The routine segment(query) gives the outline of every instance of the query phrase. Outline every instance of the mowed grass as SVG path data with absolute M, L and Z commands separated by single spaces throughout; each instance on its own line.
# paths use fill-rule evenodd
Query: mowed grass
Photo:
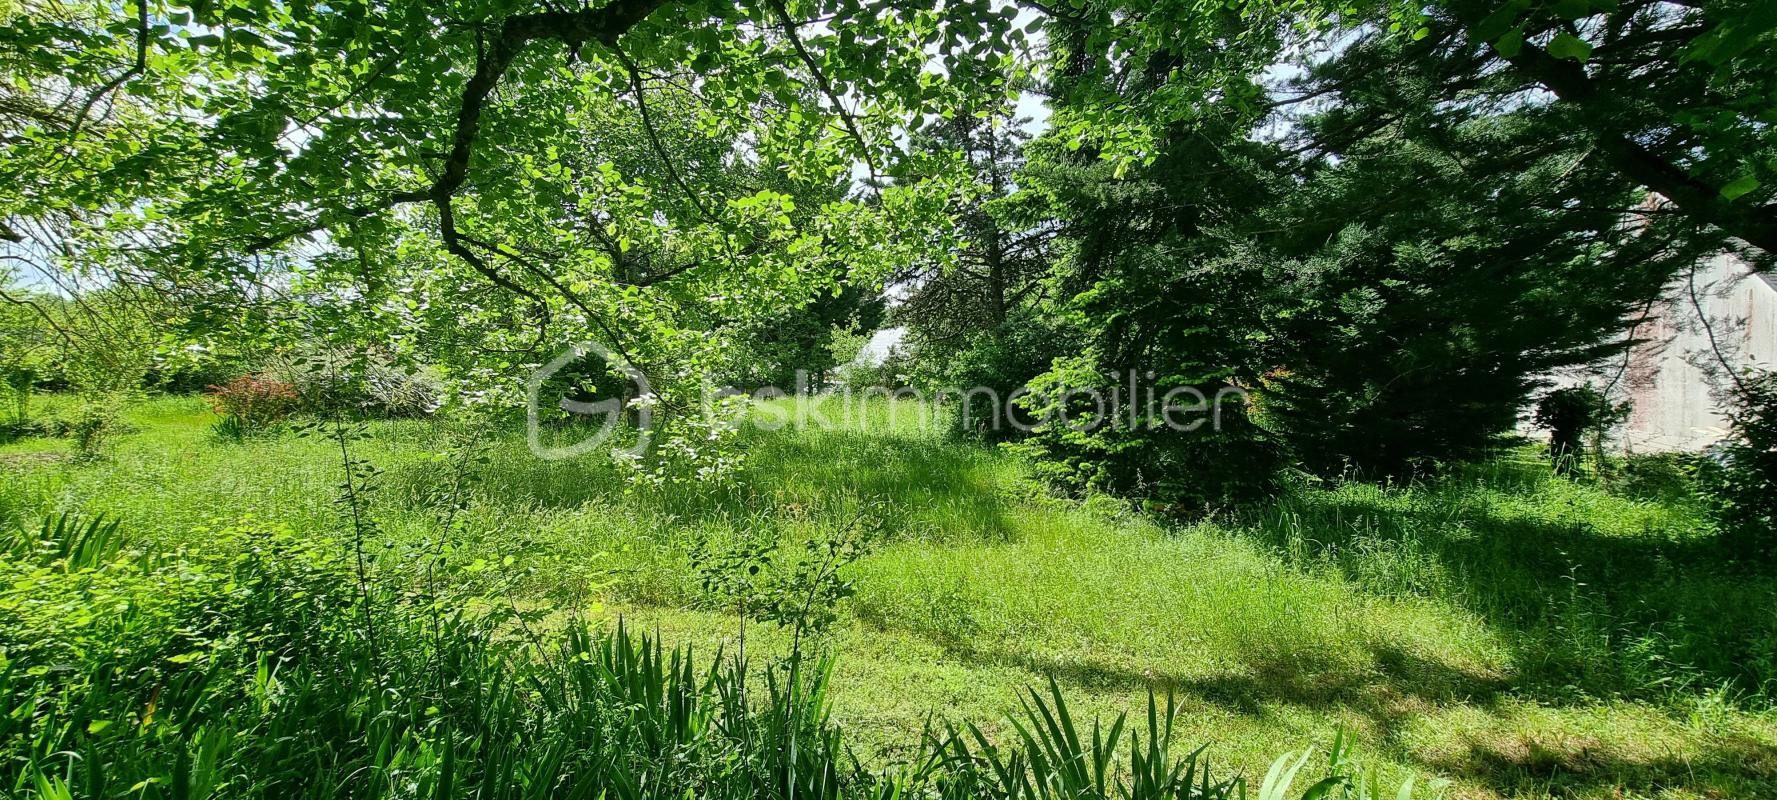
M 1363 483 L 1296 490 L 1267 508 L 1191 523 L 1149 519 L 1105 498 L 1079 502 L 1054 498 L 1030 482 L 1017 458 L 947 437 L 929 407 L 880 399 L 863 404 L 785 400 L 759 412 L 761 429 L 803 414 L 802 425 L 744 431 L 748 464 L 732 483 L 634 491 L 599 456 L 544 462 L 529 454 L 517 429 L 494 435 L 454 542 L 472 554 L 529 568 L 522 603 L 615 618 L 709 652 L 739 646 L 740 621 L 702 595 L 689 554 L 695 545 L 769 533 L 788 546 L 868 521 L 873 544 L 847 574 L 857 585 L 827 643 L 839 652 L 834 711 L 866 761 L 910 748 L 930 719 L 974 720 L 992 735 L 1022 689 L 1056 678 L 1081 717 L 1142 710 L 1149 690 L 1177 695 L 1185 709 L 1182 741 L 1208 744 L 1215 761 L 1257 777 L 1278 753 L 1328 743 L 1341 727 L 1389 783 L 1411 772 L 1456 797 L 1777 797 L 1777 612 L 1777 579 L 1739 566 L 1708 546 L 1706 524 L 1684 502 L 1638 500 L 1547 476 L 1545 467 L 1521 452 L 1423 485 L 1387 488 Z M 135 432 L 118 440 L 104 463 L 68 464 L 61 440 L 27 440 L 0 446 L 0 520 L 19 525 L 56 510 L 104 513 L 147 542 L 189 543 L 214 523 L 255 516 L 323 534 L 337 529 L 338 448 L 330 441 L 283 435 L 236 444 L 215 440 L 201 399 L 165 397 L 129 410 Z M 374 503 L 386 560 L 408 559 L 439 531 L 429 500 L 448 473 L 449 425 L 428 421 L 376 422 L 356 451 L 384 469 Z M 757 623 L 747 626 L 747 647 L 755 656 L 785 647 L 783 635 Z

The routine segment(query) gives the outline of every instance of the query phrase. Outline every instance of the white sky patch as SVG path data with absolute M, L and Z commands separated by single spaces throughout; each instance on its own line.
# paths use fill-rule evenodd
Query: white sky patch
M 859 351 L 853 362 L 856 365 L 876 365 L 882 363 L 890 353 L 905 337 L 906 330 L 903 326 L 876 330 L 871 338 Z

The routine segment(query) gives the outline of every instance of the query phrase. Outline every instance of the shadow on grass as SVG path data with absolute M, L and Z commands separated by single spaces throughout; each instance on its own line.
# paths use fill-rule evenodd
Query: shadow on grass
M 1369 647 L 1370 667 L 1363 668 L 1308 652 L 1245 655 L 1241 670 L 1206 676 L 1183 676 L 1156 669 L 1139 669 L 1096 657 L 1049 659 L 1027 652 L 973 647 L 953 639 L 940 642 L 949 656 L 977 666 L 1019 669 L 1059 681 L 1069 693 L 1127 694 L 1148 691 L 1179 698 L 1188 710 L 1196 702 L 1260 720 L 1278 718 L 1293 707 L 1357 723 L 1376 753 L 1428 775 L 1445 775 L 1483 787 L 1501 796 L 1623 796 L 1623 791 L 1657 793 L 1672 787 L 1709 797 L 1765 796 L 1777 783 L 1777 747 L 1746 733 L 1708 734 L 1682 754 L 1657 737 L 1643 741 L 1632 728 L 1601 741 L 1584 726 L 1561 724 L 1539 730 L 1516 717 L 1523 711 L 1508 680 L 1474 672 L 1390 646 Z M 1480 712 L 1489 721 L 1473 731 L 1450 732 L 1446 741 L 1426 746 L 1423 719 L 1458 706 Z
M 1500 737 L 1462 736 L 1460 745 L 1442 754 L 1419 761 L 1423 766 L 1450 774 L 1471 776 L 1504 795 L 1534 794 L 1558 797 L 1616 789 L 1616 796 L 1623 796 L 1621 787 L 1634 787 L 1651 794 L 1679 788 L 1681 796 L 1722 797 L 1769 797 L 1777 785 L 1777 748 L 1743 733 L 1715 737 L 1702 752 L 1690 757 L 1663 750 L 1657 743 L 1643 742 L 1626 747 L 1608 745 L 1585 735 L 1550 735 Z
M 1433 491 L 1409 504 L 1325 494 L 1291 498 L 1289 512 L 1243 528 L 1244 532 L 1313 566 L 1333 566 L 1360 589 L 1386 596 L 1410 594 L 1452 603 L 1511 635 L 1518 651 L 1514 666 L 1518 693 L 1549 703 L 1585 696 L 1661 699 L 1676 690 L 1725 687 L 1755 698 L 1768 698 L 1777 685 L 1777 577 L 1735 561 L 1706 537 L 1651 526 L 1633 533 L 1605 533 L 1589 521 L 1507 513 L 1454 491 Z
M 1163 670 L 1134 668 L 1097 658 L 1046 659 L 1030 653 L 975 647 L 952 640 L 941 645 L 952 658 L 984 666 L 1013 667 L 1055 679 L 1071 687 L 1093 692 L 1120 692 L 1144 690 L 1190 696 L 1245 714 L 1264 714 L 1266 706 L 1279 703 L 1323 710 L 1339 707 L 1361 707 L 1370 699 L 1385 697 L 1392 702 L 1409 698 L 1427 703 L 1477 702 L 1489 704 L 1507 692 L 1508 684 L 1496 676 L 1469 672 L 1440 661 L 1421 658 L 1403 650 L 1385 646 L 1371 649 L 1372 667 L 1353 669 L 1349 663 L 1304 652 L 1274 655 L 1250 654 L 1242 659 L 1243 670 L 1207 676 L 1182 676 Z M 1380 706 L 1372 716 L 1380 718 L 1396 716 Z

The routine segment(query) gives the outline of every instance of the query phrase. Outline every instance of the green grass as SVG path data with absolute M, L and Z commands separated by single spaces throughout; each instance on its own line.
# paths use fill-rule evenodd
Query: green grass
M 912 750 L 927 718 L 979 721 L 991 737 L 1022 689 L 1056 678 L 1080 717 L 1144 711 L 1149 689 L 1176 694 L 1183 706 L 1176 736 L 1256 778 L 1278 753 L 1328 743 L 1341 725 L 1386 778 L 1444 779 L 1452 796 L 1747 797 L 1777 794 L 1777 588 L 1777 578 L 1745 569 L 1710 546 L 1703 517 L 1680 501 L 1646 502 L 1551 477 L 1530 453 L 1519 453 L 1418 486 L 1301 488 L 1266 509 L 1190 524 L 1147 519 L 1103 498 L 1081 503 L 1047 497 L 1015 457 L 948 439 L 920 405 L 875 401 L 845 418 L 828 403 L 828 429 L 744 432 L 748 463 L 733 485 L 631 491 L 599 457 L 545 463 L 529 455 L 517 430 L 496 435 L 457 534 L 467 554 L 528 567 L 526 606 L 551 612 L 573 606 L 703 649 L 737 644 L 735 615 L 710 608 L 688 559 L 694 545 L 767 531 L 789 545 L 871 518 L 880 522 L 871 552 L 848 570 L 858 589 L 829 637 L 838 658 L 832 693 L 835 714 L 863 759 L 882 763 Z M 108 461 L 84 466 L 57 460 L 66 443 L 35 438 L 0 446 L 0 517 L 25 526 L 53 511 L 104 513 L 136 540 L 158 547 L 202 546 L 198 532 L 248 516 L 306 531 L 337 531 L 338 454 L 327 441 L 285 435 L 230 444 L 214 439 L 200 399 L 156 398 L 128 412 L 136 432 L 118 440 Z M 438 529 L 429 499 L 444 478 L 445 425 L 426 421 L 377 422 L 358 452 L 385 470 L 374 502 L 380 559 L 410 561 Z M 783 637 L 753 624 L 748 647 L 783 648 Z

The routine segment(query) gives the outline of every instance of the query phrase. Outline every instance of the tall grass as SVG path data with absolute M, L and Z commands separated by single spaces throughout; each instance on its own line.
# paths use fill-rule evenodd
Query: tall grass
M 7 643 L 63 637 L 72 648 L 30 647 L 0 662 L 0 793 L 19 798 L 542 798 L 894 798 L 914 796 L 1043 800 L 1247 797 L 1243 779 L 1212 780 L 1200 749 L 1175 758 L 1170 750 L 1176 706 L 1150 707 L 1146 738 L 1125 730 L 1122 719 L 1082 737 L 1058 688 L 1025 704 L 1017 741 L 996 747 L 976 728 L 930 735 L 920 754 L 887 770 L 867 771 L 851 758 L 827 708 L 831 658 L 798 655 L 758 670 L 715 653 L 700 667 L 687 649 L 666 650 L 655 640 L 573 624 L 548 637 L 532 635 L 519 611 L 427 602 L 377 584 L 375 638 L 358 621 L 361 598 L 349 556 L 267 532 L 242 530 L 242 556 L 215 559 L 193 552 L 148 559 L 118 548 L 114 525 L 61 518 L 6 542 L 12 579 L 28 573 L 45 579 L 32 595 L 10 594 L 0 601 Z M 153 624 L 105 623 L 97 633 L 72 635 L 16 612 L 50 587 L 97 602 L 149 599 L 181 585 L 188 599 Z M 1258 790 L 1261 798 L 1283 797 L 1306 755 L 1275 768 Z M 1360 787 L 1341 771 L 1310 787 L 1305 797 Z
M 1441 480 L 1396 487 L 1351 482 L 1324 490 L 1298 492 L 1241 520 L 1251 538 L 1272 545 L 1305 571 L 1336 574 L 1378 597 L 1435 599 L 1487 619 L 1512 639 L 1523 656 L 1513 665 L 1518 686 L 1552 699 L 1623 696 L 1654 699 L 1723 690 L 1756 707 L 1769 707 L 1777 688 L 1777 574 L 1750 568 L 1735 553 L 1722 547 L 1699 504 L 1680 498 L 1642 500 L 1550 474 L 1547 463 L 1519 451 L 1482 464 L 1459 467 Z
M 495 425 L 460 494 L 446 441 L 453 426 L 428 420 L 375 421 L 351 448 L 383 469 L 368 516 L 378 531 L 364 540 L 379 624 L 438 634 L 428 612 L 400 625 L 380 621 L 406 606 L 436 603 L 469 616 L 506 615 L 490 641 L 538 662 L 557 658 L 530 636 L 568 627 L 576 613 L 608 627 L 619 614 L 673 644 L 697 643 L 701 676 L 720 647 L 735 648 L 735 619 L 700 586 L 692 553 L 741 541 L 777 542 L 790 557 L 866 513 L 874 518 L 870 551 L 847 569 L 857 594 L 835 605 L 837 621 L 823 643 L 841 650 L 829 701 L 864 765 L 893 772 L 915 760 L 921 720 L 974 721 L 1001 747 L 1019 740 L 1000 712 L 1019 705 L 1020 689 L 1055 679 L 1080 717 L 1139 719 L 1150 688 L 1180 698 L 1179 737 L 1194 744 L 1213 740 L 1217 761 L 1257 779 L 1277 754 L 1342 727 L 1392 783 L 1415 771 L 1449 778 L 1459 796 L 1760 796 L 1777 776 L 1777 726 L 1769 706 L 1777 585 L 1769 574 L 1734 568 L 1709 546 L 1707 522 L 1678 496 L 1641 499 L 1605 486 L 1553 478 L 1533 457 L 1506 458 L 1414 485 L 1337 484 L 1303 487 L 1245 514 L 1194 521 L 1155 519 L 1099 497 L 1083 503 L 1046 496 L 1011 455 L 963 442 L 878 406 L 798 431 L 743 430 L 748 462 L 732 483 L 662 491 L 630 489 L 598 456 L 550 463 L 530 456 L 518 431 Z M 0 575 L 0 648 L 69 686 L 98 681 L 87 658 L 110 651 L 114 671 L 142 681 L 219 663 L 241 684 L 266 651 L 271 675 L 294 675 L 298 657 L 266 648 L 291 619 L 334 620 L 330 628 L 279 634 L 303 643 L 357 636 L 352 592 L 323 609 L 296 575 L 353 548 L 338 537 L 339 456 L 333 442 L 279 434 L 237 443 L 214 439 L 201 401 L 159 397 L 127 411 L 135 430 L 96 465 L 57 460 L 65 441 L 29 438 L 0 446 L 0 527 L 43 542 L 39 521 L 68 510 L 103 514 L 119 523 L 111 561 L 154 561 L 156 569 L 106 567 L 70 579 L 40 565 Z M 248 615 L 242 588 L 259 574 L 282 575 L 283 616 Z M 747 635 L 755 681 L 793 638 L 761 628 Z M 391 642 L 380 670 L 433 676 L 392 686 L 409 694 L 441 682 Z M 435 587 L 420 567 L 446 558 Z M 355 586 L 351 570 L 328 579 Z

